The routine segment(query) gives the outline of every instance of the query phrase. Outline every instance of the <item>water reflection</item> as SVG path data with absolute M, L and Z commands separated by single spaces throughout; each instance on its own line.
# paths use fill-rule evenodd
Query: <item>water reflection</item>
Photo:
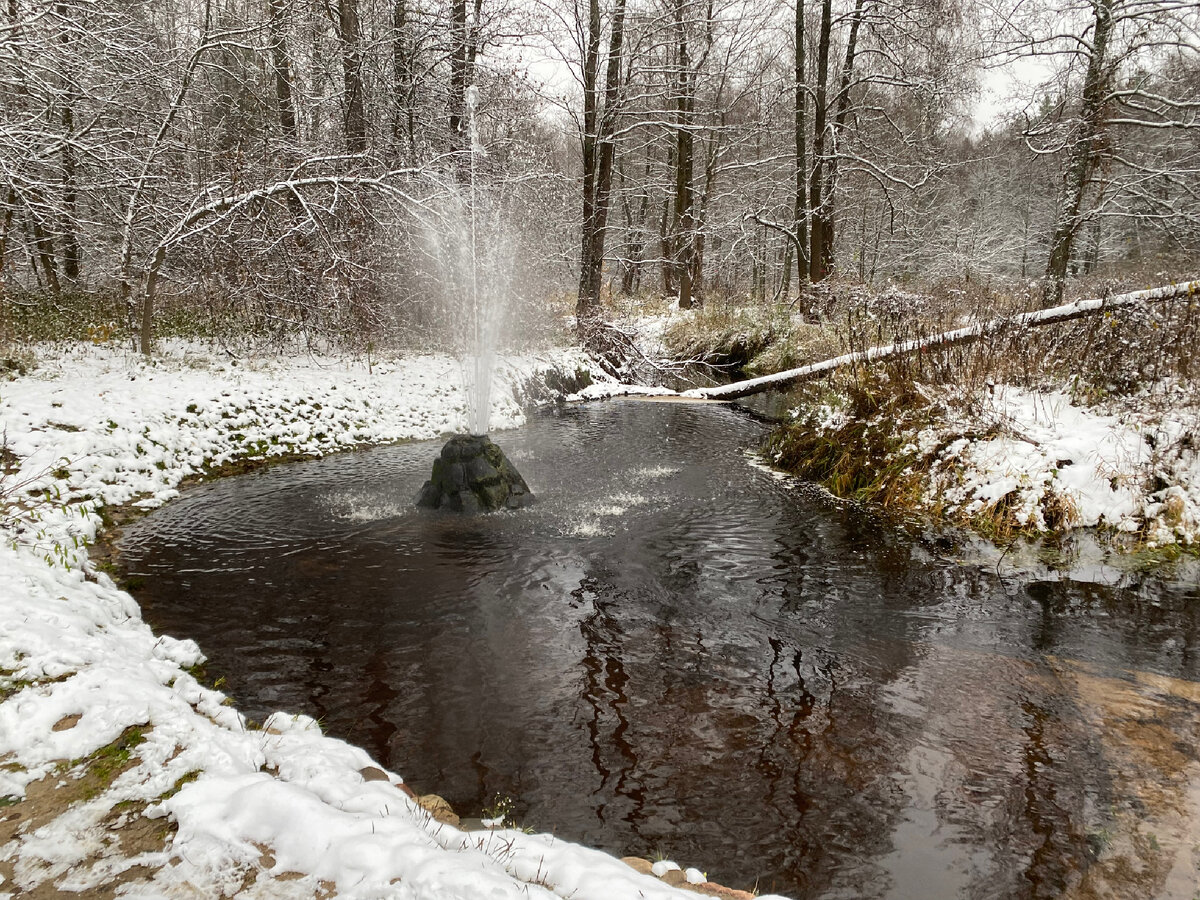
M 416 444 L 290 466 L 197 489 L 141 522 L 124 541 L 130 568 L 149 577 L 139 595 L 157 628 L 198 639 L 243 709 L 258 720 L 277 707 L 321 717 L 327 731 L 360 743 L 423 790 L 440 792 L 464 813 L 477 812 L 497 793 L 515 796 L 518 814 L 536 827 L 620 853 L 667 853 L 727 883 L 811 898 L 1187 897 L 1200 879 L 1200 783 L 1195 586 L 1128 577 L 1109 583 L 998 574 L 994 567 L 956 561 L 939 541 L 911 537 L 749 466 L 742 451 L 758 439 L 759 425 L 726 408 L 628 402 L 573 408 L 502 440 L 542 502 L 529 510 L 475 520 L 409 511 L 436 447 Z

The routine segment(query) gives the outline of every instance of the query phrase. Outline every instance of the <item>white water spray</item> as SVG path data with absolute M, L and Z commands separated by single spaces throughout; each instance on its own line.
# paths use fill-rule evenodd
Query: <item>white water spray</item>
M 462 359 L 464 387 L 467 398 L 467 427 L 472 435 L 485 435 L 489 429 L 491 392 L 495 363 L 501 285 L 491 280 L 480 289 L 480 250 L 479 246 L 480 208 L 477 180 L 477 164 L 484 151 L 479 141 L 476 120 L 478 89 L 472 84 L 465 93 L 468 146 L 468 173 L 467 212 L 469 231 L 470 340 Z M 491 273 L 491 277 L 499 279 L 499 272 Z M 496 253 L 493 246 L 489 252 Z
M 424 205 L 424 214 L 418 219 L 425 241 L 426 258 L 434 267 L 426 273 L 428 288 L 439 300 L 460 365 L 465 399 L 465 430 L 476 437 L 488 434 L 494 373 L 500 336 L 511 291 L 514 256 L 510 228 L 505 226 L 505 182 L 493 182 L 486 173 L 487 152 L 480 142 L 477 123 L 479 93 L 473 85 L 465 91 L 464 126 L 466 140 L 464 149 L 455 155 L 455 164 L 448 176 L 431 182 L 435 192 Z

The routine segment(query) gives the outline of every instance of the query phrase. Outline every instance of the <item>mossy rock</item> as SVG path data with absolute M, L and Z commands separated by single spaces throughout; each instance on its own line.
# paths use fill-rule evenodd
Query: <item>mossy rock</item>
M 434 461 L 431 478 L 426 482 L 417 498 L 417 505 L 426 508 L 471 513 L 521 508 L 532 502 L 534 497 L 523 478 L 497 445 L 486 436 L 456 435 L 445 444 L 438 459 Z

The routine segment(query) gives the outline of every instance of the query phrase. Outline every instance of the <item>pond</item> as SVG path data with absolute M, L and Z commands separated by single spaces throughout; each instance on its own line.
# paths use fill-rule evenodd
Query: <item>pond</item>
M 147 618 L 159 631 L 196 639 L 244 713 L 260 721 L 277 708 L 316 716 L 327 732 L 359 744 L 421 791 L 443 794 L 461 815 L 479 814 L 497 795 L 513 798 L 519 822 L 616 853 L 668 857 L 732 886 L 805 898 L 1193 897 L 1200 878 L 1200 644 L 1200 589 L 1193 583 L 1132 575 L 1090 580 L 1047 572 L 1015 574 L 941 536 L 914 534 L 759 467 L 750 456 L 766 426 L 731 406 L 625 401 L 563 407 L 497 439 L 540 499 L 532 508 L 473 519 L 411 507 L 440 445 L 415 443 L 293 464 L 200 486 L 128 529 L 120 546 Z

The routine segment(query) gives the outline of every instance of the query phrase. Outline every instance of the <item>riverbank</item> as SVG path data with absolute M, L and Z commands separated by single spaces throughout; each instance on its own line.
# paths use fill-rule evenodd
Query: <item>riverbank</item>
M 512 829 L 468 833 L 438 821 L 412 799 L 398 775 L 380 772 L 365 751 L 324 735 L 311 718 L 280 712 L 256 727 L 223 695 L 195 678 L 203 656 L 195 642 L 152 634 L 133 599 L 90 561 L 87 550 L 104 527 L 105 511 L 124 505 L 147 510 L 172 500 L 183 481 L 239 463 L 312 456 L 401 440 L 430 438 L 461 428 L 463 408 L 456 362 L 437 356 L 372 365 L 329 359 L 234 361 L 193 346 L 176 345 L 151 362 L 108 347 L 75 344 L 39 348 L 28 373 L 0 384 L 1 439 L 0 606 L 0 897 L 51 897 L 70 890 L 92 897 L 316 897 L 671 897 L 677 890 L 608 855 L 544 835 Z M 522 400 L 529 392 L 571 388 L 590 365 L 581 353 L 565 351 L 501 365 L 492 427 L 511 427 L 523 421 Z
M 741 306 L 644 315 L 632 321 L 644 358 L 670 359 L 723 368 L 734 380 L 866 353 L 874 345 L 921 345 L 920 352 L 867 363 L 861 360 L 774 396 L 771 409 L 782 411 L 782 422 L 764 450 L 770 464 L 802 479 L 822 484 L 837 496 L 874 504 L 939 525 L 965 526 L 1003 544 L 1022 537 L 1060 540 L 1083 528 L 1117 549 L 1161 560 L 1200 551 L 1200 389 L 1194 359 L 1200 327 L 1200 305 L 1189 292 L 1158 304 L 1128 304 L 1037 328 L 1016 322 L 1028 298 L 987 295 L 967 304 L 960 290 L 941 297 L 834 285 L 823 316 L 805 318 L 782 306 Z M 968 345 L 939 344 L 933 337 L 955 327 L 967 331 L 985 325 Z
M 773 464 L 804 479 L 819 482 L 840 496 L 878 504 L 904 514 L 916 513 L 933 522 L 967 526 L 1002 544 L 1019 537 L 1063 538 L 1078 529 L 1090 529 L 1117 549 L 1165 559 L 1200 549 L 1200 414 L 1194 390 L 1177 382 L 1153 383 L 1133 396 L 1119 396 L 1088 403 L 1066 385 L 1037 390 L 996 383 L 968 404 L 956 388 L 918 383 L 900 385 L 876 383 L 873 391 L 852 387 L 843 394 L 808 394 L 795 400 L 791 416 L 773 435 L 765 452 Z

